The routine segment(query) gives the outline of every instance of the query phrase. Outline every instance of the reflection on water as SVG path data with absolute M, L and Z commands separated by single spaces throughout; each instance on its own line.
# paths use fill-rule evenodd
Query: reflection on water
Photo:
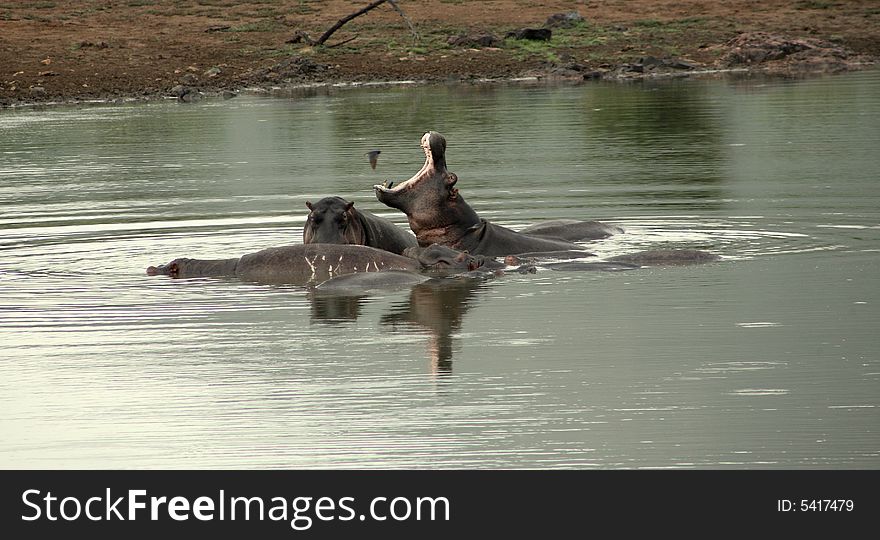
M 186 105 L 171 103 L 0 112 L 0 384 L 0 465 L 7 467 L 880 467 L 877 415 L 880 375 L 878 356 L 880 210 L 875 153 L 880 141 L 880 73 L 868 72 L 806 81 L 699 80 L 551 87 L 491 85 L 329 90 Z M 514 228 L 554 218 L 601 219 L 623 225 L 628 233 L 586 245 L 601 257 L 655 248 L 701 248 L 724 256 L 721 264 L 612 273 L 549 272 L 479 281 L 451 279 L 425 282 L 409 290 L 339 297 L 300 287 L 266 286 L 232 280 L 147 278 L 143 268 L 181 256 L 220 258 L 301 241 L 306 201 L 336 194 L 406 227 L 405 217 L 375 201 L 372 184 L 409 177 L 423 163 L 417 140 L 429 128 L 447 136 L 449 165 L 469 203 L 484 217 Z M 383 152 L 373 171 L 363 154 L 376 147 Z
M 482 283 L 474 279 L 462 278 L 453 279 L 431 280 L 417 285 L 412 288 L 407 301 L 395 305 L 391 311 L 381 317 L 381 324 L 395 330 L 399 324 L 410 325 L 427 333 L 429 356 L 433 374 L 449 374 L 452 370 L 453 346 L 452 334 L 461 330 L 464 316 Z

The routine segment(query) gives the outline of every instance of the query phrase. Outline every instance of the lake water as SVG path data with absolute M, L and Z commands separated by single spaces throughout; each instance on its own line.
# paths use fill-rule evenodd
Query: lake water
M 805 80 L 681 80 L 628 84 L 439 86 L 318 90 L 187 104 L 172 102 L 0 111 L 0 468 L 879 468 L 880 455 L 880 71 Z M 699 247 L 724 256 L 722 263 L 611 273 L 578 273 L 554 271 L 346 298 L 319 298 L 304 288 L 207 279 L 181 280 L 145 276 L 144 268 L 182 256 L 217 259 L 300 241 L 308 201 L 338 194 L 405 227 L 405 217 L 377 203 L 370 187 L 386 179 L 405 180 L 423 165 L 419 137 L 432 128 L 448 139 L 448 162 L 464 197 L 484 217 L 514 228 L 551 218 L 599 219 L 623 225 L 628 233 L 587 245 L 603 257 L 649 248 Z M 370 170 L 364 151 L 382 149 L 377 170 Z

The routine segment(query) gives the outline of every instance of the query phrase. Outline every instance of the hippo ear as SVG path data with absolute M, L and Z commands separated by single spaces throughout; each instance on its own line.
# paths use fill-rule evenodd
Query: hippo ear
M 311 202 L 310 201 L 306 201 L 306 207 L 311 211 L 313 211 L 313 206 Z
M 347 212 L 351 211 L 354 206 L 354 202 L 348 202 L 345 208 L 345 212 Z

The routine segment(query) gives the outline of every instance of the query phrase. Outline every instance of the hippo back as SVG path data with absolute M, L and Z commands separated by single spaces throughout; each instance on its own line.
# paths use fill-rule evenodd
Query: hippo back
M 242 256 L 236 268 L 236 275 L 241 279 L 266 283 L 283 283 L 296 284 L 319 283 L 336 276 L 359 272 L 376 272 L 384 270 L 401 270 L 418 271 L 420 267 L 418 262 L 410 258 L 366 246 L 338 244 L 303 244 L 270 248 Z

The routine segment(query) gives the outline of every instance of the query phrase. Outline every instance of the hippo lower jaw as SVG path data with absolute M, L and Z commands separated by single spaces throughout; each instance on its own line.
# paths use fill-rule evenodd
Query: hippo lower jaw
M 396 197 L 412 188 L 419 180 L 429 177 L 433 172 L 433 165 L 428 158 L 422 169 L 411 178 L 398 184 L 392 188 L 394 181 L 388 181 L 384 184 L 377 184 L 373 186 L 377 199 L 384 204 L 391 206 L 391 204 Z

